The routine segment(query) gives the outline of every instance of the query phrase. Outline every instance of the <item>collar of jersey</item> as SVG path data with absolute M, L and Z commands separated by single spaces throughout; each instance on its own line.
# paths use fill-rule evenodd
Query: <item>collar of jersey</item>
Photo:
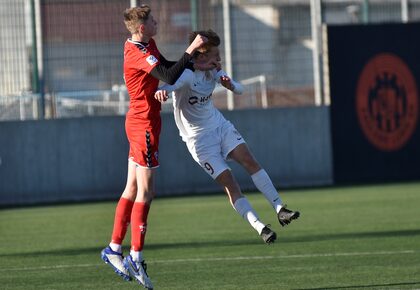
M 143 46 L 141 47 L 146 48 L 149 44 L 148 42 L 147 45 L 144 45 L 144 43 L 136 41 L 133 41 L 133 40 L 129 38 L 128 41 L 128 42 L 133 43 L 133 44 Z

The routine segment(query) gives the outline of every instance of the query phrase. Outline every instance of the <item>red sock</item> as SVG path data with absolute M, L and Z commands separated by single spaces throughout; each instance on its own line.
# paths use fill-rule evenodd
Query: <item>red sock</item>
M 141 251 L 143 249 L 146 232 L 147 226 L 147 218 L 150 206 L 143 202 L 135 202 L 132 210 L 131 219 L 131 250 L 137 251 Z
M 128 199 L 122 198 L 121 197 L 117 205 L 115 215 L 114 222 L 114 226 L 112 236 L 112 242 L 121 245 L 123 241 L 127 231 L 128 226 L 130 223 L 131 214 L 134 202 Z

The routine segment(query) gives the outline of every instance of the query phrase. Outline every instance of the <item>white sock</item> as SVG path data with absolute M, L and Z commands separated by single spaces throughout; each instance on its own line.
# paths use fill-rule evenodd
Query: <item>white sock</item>
M 247 197 L 242 197 L 238 199 L 237 199 L 233 205 L 234 209 L 247 221 L 248 221 L 251 226 L 259 233 L 260 235 L 262 230 L 265 226 L 259 219 L 256 213 L 246 198 Z
M 259 191 L 263 193 L 263 194 L 270 203 L 276 212 L 277 213 L 279 212 L 282 206 L 282 201 L 270 178 L 264 169 L 261 169 L 261 170 L 251 175 L 251 177 L 255 185 Z
M 122 253 L 122 246 L 118 244 L 114 243 L 111 242 L 109 245 L 111 249 L 115 252 Z
M 131 250 L 130 253 L 131 256 L 135 262 L 142 262 L 143 260 L 143 258 L 142 251 L 135 251 Z

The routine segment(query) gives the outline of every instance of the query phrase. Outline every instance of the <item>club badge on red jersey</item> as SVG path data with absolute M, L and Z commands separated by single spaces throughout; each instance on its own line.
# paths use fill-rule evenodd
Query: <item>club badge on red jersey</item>
M 147 57 L 146 60 L 151 66 L 158 62 L 157 58 L 155 56 L 151 55 Z

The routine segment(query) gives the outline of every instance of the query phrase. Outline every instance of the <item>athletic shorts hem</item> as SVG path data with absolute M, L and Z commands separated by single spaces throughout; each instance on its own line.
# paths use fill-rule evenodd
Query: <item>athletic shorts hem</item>
M 160 164 L 152 167 L 145 166 L 140 164 L 137 162 L 133 160 L 133 157 L 129 157 L 128 160 L 132 162 L 137 166 L 142 168 L 151 169 L 159 168 L 160 166 Z

